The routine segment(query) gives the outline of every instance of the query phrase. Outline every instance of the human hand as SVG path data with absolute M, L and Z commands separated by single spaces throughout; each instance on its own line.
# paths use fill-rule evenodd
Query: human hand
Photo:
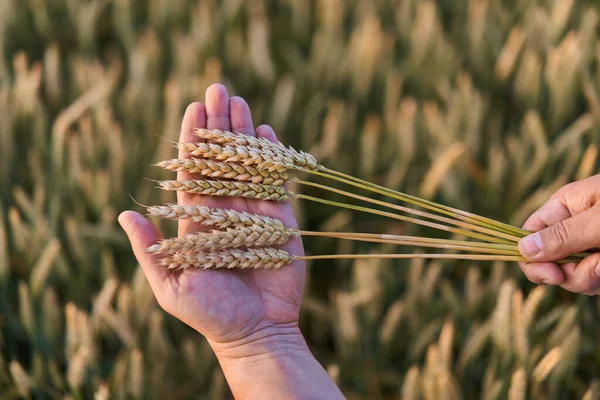
M 146 252 L 146 248 L 156 243 L 161 237 L 156 228 L 140 214 L 128 210 L 119 216 L 119 221 L 129 237 L 136 257 L 161 307 L 205 336 L 217 354 L 226 353 L 228 357 L 248 356 L 252 351 L 261 352 L 271 341 L 279 343 L 280 335 L 291 347 L 301 347 L 305 345 L 298 328 L 299 313 L 305 282 L 305 265 L 300 260 L 278 270 L 248 270 L 242 271 L 189 269 L 181 271 L 172 271 L 160 266 L 158 257 Z M 187 109 L 181 126 L 180 142 L 196 142 L 201 140 L 192 133 L 195 128 L 221 129 L 265 138 L 276 142 L 275 133 L 271 127 L 264 125 L 255 129 L 250 110 L 245 100 L 239 97 L 229 97 L 227 90 L 221 85 L 213 85 L 206 90 L 205 104 L 193 103 Z M 291 206 L 287 203 L 207 196 L 177 192 L 178 205 L 202 205 L 266 215 L 279 219 L 289 228 L 298 228 Z M 207 231 L 207 227 L 182 219 L 179 223 L 179 236 L 200 231 Z M 282 248 L 295 255 L 303 255 L 303 247 L 300 237 L 292 237 Z M 179 172 L 177 178 L 181 180 L 201 178 L 185 172 Z M 186 154 L 180 150 L 179 158 L 187 158 Z M 248 347 L 251 342 L 257 349 Z
M 529 262 L 520 263 L 521 268 L 530 281 L 535 283 L 557 285 L 569 291 L 591 295 L 600 294 L 600 252 L 596 251 L 578 263 L 568 263 L 560 266 L 554 262 L 577 252 L 600 248 L 600 174 L 586 179 L 566 185 L 560 189 L 525 222 L 523 229 L 537 232 L 519 241 L 519 251 Z

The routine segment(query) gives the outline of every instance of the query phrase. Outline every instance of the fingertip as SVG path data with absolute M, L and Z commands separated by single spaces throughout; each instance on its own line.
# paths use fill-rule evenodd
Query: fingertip
M 124 228 L 124 222 L 127 218 L 128 213 L 132 212 L 130 211 L 123 211 L 118 215 L 117 220 L 122 228 Z
M 531 232 L 539 231 L 545 227 L 541 221 L 539 221 L 535 215 L 531 215 L 525 222 L 521 228 L 525 230 Z
M 572 292 L 581 293 L 588 293 L 597 292 L 600 287 L 600 253 L 596 253 L 589 256 L 578 263 L 568 263 L 561 266 L 565 276 L 565 284 L 563 288 Z
M 278 141 L 277 137 L 274 130 L 271 126 L 267 125 L 261 125 L 256 129 L 256 133 L 258 137 L 267 139 L 268 140 L 274 143 L 277 143 Z
M 157 243 L 161 238 L 160 233 L 156 227 L 142 215 L 133 211 L 125 211 L 119 215 L 118 220 L 125 231 L 130 241 L 134 253 L 153 291 L 158 299 L 160 299 L 162 288 L 161 282 L 168 276 L 169 271 L 160 267 L 158 257 L 146 251 L 149 247 Z
M 183 117 L 180 135 L 180 143 L 197 142 L 200 138 L 193 134 L 195 129 L 206 128 L 206 108 L 204 104 L 200 102 L 193 102 L 187 107 Z
M 217 129 L 230 130 L 231 127 L 229 114 L 229 95 L 226 87 L 221 84 L 214 84 L 209 86 L 205 95 L 207 119 L 207 129 Z
M 247 102 L 242 97 L 236 96 L 232 96 L 229 101 L 231 128 L 233 132 L 246 134 L 248 135 L 255 136 L 254 125 L 250 108 Z
M 542 263 L 528 263 L 520 264 L 523 271 L 530 281 L 536 284 L 559 285 L 565 282 L 565 277 L 561 269 L 557 264 L 548 262 Z
M 214 83 L 216 84 L 211 84 L 207 89 L 205 93 L 207 98 L 209 97 L 217 99 L 229 98 L 228 90 L 227 89 L 223 84 L 219 83 Z
M 155 226 L 142 215 L 134 211 L 126 211 L 119 214 L 118 221 L 128 236 L 135 250 L 141 247 L 145 248 L 155 243 L 160 238 L 160 234 Z
M 179 141 L 182 143 L 187 143 L 202 142 L 201 138 L 194 134 L 195 129 L 199 129 L 206 128 L 206 108 L 204 104 L 200 102 L 193 102 L 187 107 L 183 118 Z M 177 171 L 177 179 L 180 180 L 192 179 L 192 175 L 185 171 Z M 179 149 L 178 158 L 181 159 L 190 158 L 189 154 L 182 149 Z M 187 194 L 178 192 L 177 195 L 178 199 L 183 200 Z

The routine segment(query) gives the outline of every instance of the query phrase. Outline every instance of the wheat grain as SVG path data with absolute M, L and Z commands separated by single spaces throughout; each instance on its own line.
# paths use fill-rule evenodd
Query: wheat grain
M 264 138 L 258 138 L 248 135 L 219 130 L 198 129 L 194 132 L 197 136 L 211 142 L 227 146 L 240 146 L 268 151 L 286 158 L 292 160 L 292 164 L 305 168 L 317 170 L 323 168 L 318 163 L 314 156 L 305 152 L 296 150 L 291 147 L 286 147 L 280 143 L 274 143 Z
M 244 165 L 254 165 L 258 168 L 270 171 L 283 171 L 293 169 L 298 166 L 293 158 L 283 152 L 278 152 L 268 149 L 260 149 L 252 147 L 236 145 L 227 145 L 223 146 L 212 143 L 178 143 L 176 147 L 194 157 L 198 157 L 220 161 L 240 163 Z
M 426 400 L 434 400 L 438 399 L 440 394 L 437 389 L 436 381 L 441 368 L 438 362 L 438 350 L 436 344 L 431 344 L 427 350 L 425 358 L 425 365 L 423 373 L 423 379 L 422 383 L 423 391 L 423 398 Z
M 289 198 L 289 194 L 283 187 L 279 186 L 268 185 L 229 181 L 191 180 L 185 180 L 181 181 L 173 180 L 168 181 L 160 181 L 159 184 L 163 190 L 188 192 L 197 194 L 215 196 L 241 197 L 261 200 L 284 201 Z
M 212 178 L 220 178 L 231 179 L 239 181 L 248 181 L 252 183 L 261 184 L 275 185 L 279 186 L 289 179 L 289 175 L 285 171 L 269 171 L 265 169 L 260 169 L 253 166 L 227 162 L 210 160 L 209 159 L 189 158 L 191 159 L 175 159 L 162 161 L 153 165 L 172 171 L 184 171 Z
M 464 344 L 460 355 L 458 359 L 457 366 L 461 374 L 464 370 L 473 359 L 480 354 L 491 335 L 491 324 L 488 322 L 473 330 Z
M 530 292 L 525 301 L 523 307 L 523 321 L 524 329 L 528 332 L 531 327 L 536 313 L 541 303 L 547 294 L 547 290 L 545 286 L 537 286 Z
M 520 360 L 525 360 L 527 357 L 529 349 L 527 330 L 523 320 L 524 315 L 522 311 L 523 309 L 523 294 L 520 290 L 516 290 L 513 294 L 512 299 L 512 325 L 513 343 L 516 354 L 519 356 Z
M 278 269 L 292 262 L 295 258 L 285 251 L 272 248 L 239 250 L 233 249 L 216 252 L 207 253 L 185 254 L 176 254 L 160 259 L 161 265 L 170 269 L 186 269 L 190 268 L 209 269 Z
M 457 383 L 454 377 L 448 368 L 443 368 L 437 376 L 436 383 L 436 391 L 438 394 L 437 399 L 442 398 L 449 400 L 453 400 L 461 398 L 460 391 Z
M 443 364 L 444 368 L 450 368 L 453 357 L 452 356 L 452 349 L 454 338 L 454 325 L 451 320 L 447 320 L 444 324 L 442 329 L 440 335 L 438 343 L 439 355 L 439 362 Z
M 379 339 L 381 343 L 385 345 L 389 344 L 401 321 L 406 309 L 405 303 L 401 300 L 396 300 L 389 308 L 385 314 L 379 330 Z
M 404 382 L 401 390 L 402 398 L 406 400 L 417 400 L 420 396 L 420 379 L 419 368 L 416 366 L 412 366 L 407 372 L 405 376 Z
M 285 148 L 280 142 L 274 143 L 266 139 L 252 136 L 241 133 L 233 133 L 233 132 L 216 129 L 197 129 L 193 132 L 198 137 L 207 141 L 222 145 L 234 145 L 249 146 L 259 148 L 269 148 L 276 146 Z
M 568 374 L 570 370 L 573 371 L 576 363 L 578 354 L 580 350 L 580 340 L 581 334 L 580 329 L 577 325 L 567 334 L 560 346 L 560 351 L 561 357 L 560 361 L 555 368 L 551 378 L 558 380 L 563 379 Z
M 511 317 L 512 299 L 515 286 L 512 280 L 507 280 L 499 288 L 495 309 L 491 317 L 491 321 L 493 326 L 492 333 L 492 337 L 497 346 L 504 351 L 508 351 L 512 342 L 511 327 Z
M 539 383 L 543 381 L 559 362 L 561 358 L 561 351 L 560 347 L 555 347 L 546 354 L 542 359 L 536 366 L 532 372 L 532 377 L 535 382 Z
M 216 231 L 188 234 L 178 238 L 165 239 L 147 249 L 148 252 L 156 254 L 172 254 L 177 252 L 200 251 L 215 251 L 229 249 L 248 247 L 271 247 L 283 244 L 292 236 L 298 236 L 300 231 L 289 229 L 276 229 L 272 227 L 265 227 L 255 225 L 241 227 L 224 231 Z
M 18 361 L 14 360 L 9 363 L 9 369 L 13 380 L 15 384 L 15 391 L 23 398 L 30 398 L 31 388 L 33 386 L 32 379 L 27 373 L 26 371 Z
M 508 400 L 525 400 L 526 396 L 527 384 L 526 374 L 524 368 L 520 368 L 512 375 L 510 387 L 508 393 Z
M 171 205 L 147 207 L 147 212 L 149 217 L 157 217 L 174 220 L 189 219 L 194 222 L 207 226 L 215 226 L 221 228 L 236 228 L 236 227 L 257 225 L 263 227 L 270 227 L 281 230 L 285 229 L 284 224 L 280 220 L 263 215 L 237 211 L 229 209 L 211 208 L 200 205 L 183 205 L 171 204 Z

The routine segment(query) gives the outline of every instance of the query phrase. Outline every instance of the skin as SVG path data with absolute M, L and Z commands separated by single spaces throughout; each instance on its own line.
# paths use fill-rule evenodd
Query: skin
M 160 233 L 147 219 L 134 211 L 125 211 L 119 217 L 119 222 L 128 236 L 134 252 L 158 302 L 163 309 L 190 326 L 206 337 L 219 360 L 231 389 L 236 399 L 284 398 L 288 399 L 343 398 L 341 393 L 318 362 L 312 356 L 298 327 L 298 322 L 306 275 L 304 262 L 297 261 L 279 270 L 260 270 L 234 271 L 189 269 L 184 271 L 168 271 L 160 266 L 156 257 L 144 250 L 161 239 Z M 182 123 L 180 142 L 194 142 L 201 141 L 192 134 L 195 128 L 222 129 L 277 141 L 272 127 L 263 125 L 255 129 L 250 110 L 245 100 L 239 97 L 230 97 L 225 87 L 217 84 L 207 88 L 204 104 L 197 102 L 188 106 Z M 291 207 L 287 202 L 283 203 L 199 195 L 177 192 L 177 202 L 184 205 L 203 205 L 267 215 L 282 220 L 287 227 L 297 228 L 297 223 Z M 179 235 L 207 230 L 207 228 L 183 219 L 179 224 Z M 304 255 L 301 238 L 295 237 L 281 248 L 295 255 Z M 201 178 L 185 172 L 178 172 L 178 180 Z M 180 151 L 179 158 L 186 158 L 186 154 Z
M 523 228 L 535 233 L 519 241 L 519 251 L 530 263 L 519 263 L 527 278 L 537 284 L 557 285 L 568 291 L 590 295 L 600 294 L 600 252 L 596 251 L 578 263 L 571 263 L 560 266 L 553 262 L 574 253 L 600 248 L 600 174 L 566 185 L 560 189 L 526 221 Z

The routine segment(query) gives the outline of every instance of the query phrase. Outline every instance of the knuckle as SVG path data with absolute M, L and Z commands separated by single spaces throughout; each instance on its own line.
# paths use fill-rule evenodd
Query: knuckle
M 547 233 L 545 245 L 549 251 L 556 251 L 560 249 L 568 243 L 569 239 L 569 232 L 567 227 L 563 221 L 561 221 L 556 223 L 549 228 Z

